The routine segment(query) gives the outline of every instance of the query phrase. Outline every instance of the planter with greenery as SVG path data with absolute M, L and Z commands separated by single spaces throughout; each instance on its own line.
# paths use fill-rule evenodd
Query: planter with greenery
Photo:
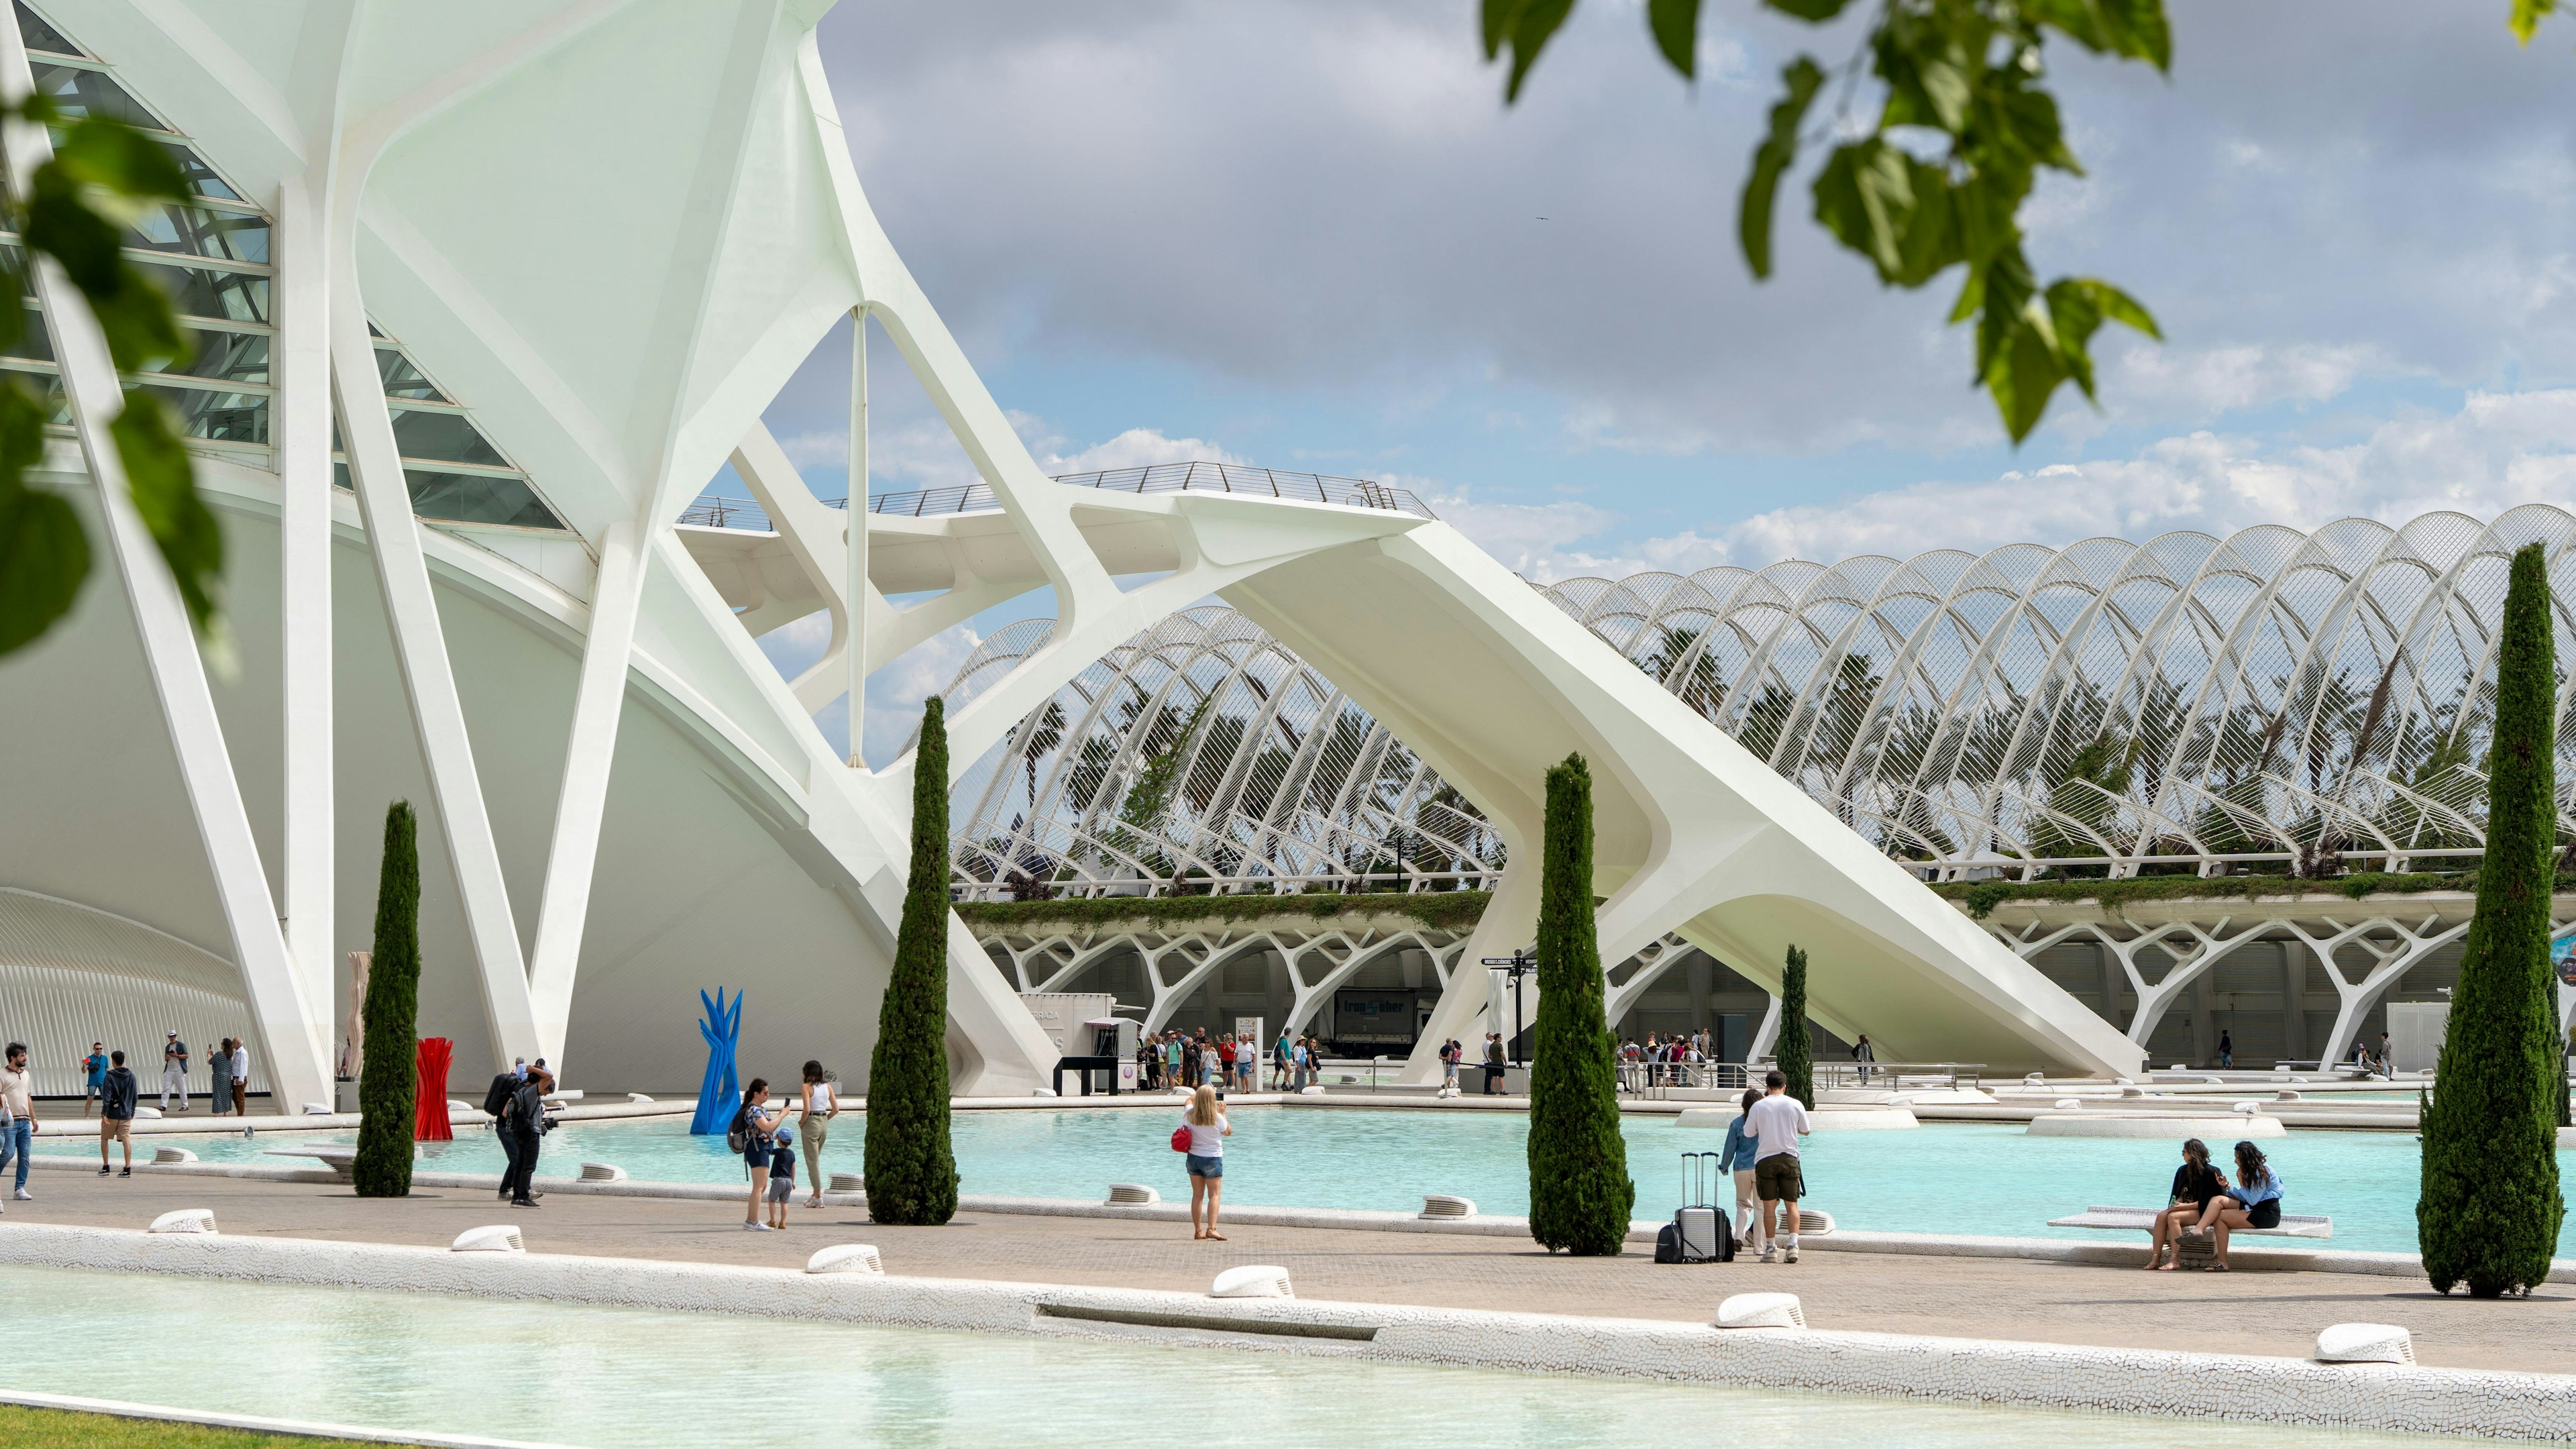
M 958 1177 L 950 1136 L 950 1077 L 946 1051 L 949 890 L 948 762 L 943 700 L 932 695 L 925 708 L 914 764 L 913 815 L 906 892 L 866 1090 L 864 1161 L 867 1202 L 874 1222 L 910 1225 L 944 1225 L 957 1209 Z
M 1617 1255 L 1625 1243 L 1636 1188 L 1628 1175 L 1618 1107 L 1614 1041 L 1606 1021 L 1593 892 L 1594 837 L 1590 778 L 1585 760 L 1574 754 L 1547 774 L 1541 892 L 1536 949 L 1539 995 L 1530 1072 L 1530 1119 L 1527 1147 L 1532 1237 L 1551 1251 L 1568 1250 L 1577 1255 Z
M 418 917 L 419 881 L 415 816 L 406 801 L 396 801 L 387 809 L 372 954 L 364 1007 L 364 1043 L 359 1086 L 361 1121 L 352 1172 L 358 1197 L 406 1197 L 410 1186 L 417 1123 L 415 1042 L 420 964 Z

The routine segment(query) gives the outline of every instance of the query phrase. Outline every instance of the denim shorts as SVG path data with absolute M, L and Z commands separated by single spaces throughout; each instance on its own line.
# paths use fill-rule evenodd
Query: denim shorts
M 1186 1154 L 1186 1168 L 1189 1176 L 1214 1179 L 1223 1176 L 1223 1156 L 1202 1156 L 1195 1154 Z

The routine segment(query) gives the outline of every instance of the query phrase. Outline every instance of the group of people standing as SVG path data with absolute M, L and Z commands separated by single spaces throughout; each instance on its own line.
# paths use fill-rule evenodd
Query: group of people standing
M 1485 1035 L 1482 1047 L 1483 1095 L 1502 1095 L 1504 1087 L 1507 1061 L 1507 1052 L 1500 1033 L 1490 1032 Z M 1449 1038 L 1438 1048 L 1438 1056 L 1443 1065 L 1443 1091 L 1456 1091 L 1468 1050 L 1455 1038 Z
M 1142 1083 L 1151 1090 L 1208 1086 L 1220 1091 L 1254 1091 L 1260 1084 L 1263 1050 L 1251 1036 L 1232 1033 L 1211 1034 L 1206 1028 L 1145 1034 L 1138 1043 L 1137 1057 Z M 1324 1055 L 1323 1043 L 1311 1036 L 1297 1036 L 1284 1028 L 1268 1052 L 1272 1090 L 1294 1091 L 1319 1081 Z
M 836 1084 L 817 1059 L 803 1065 L 796 1103 L 800 1121 L 794 1134 L 786 1127 L 787 1103 L 774 1103 L 767 1078 L 752 1079 L 727 1140 L 740 1143 L 749 1187 L 744 1230 L 784 1231 L 799 1169 L 799 1138 L 808 1188 L 807 1208 L 821 1208 L 826 1179 L 819 1157 L 828 1139 L 829 1124 L 841 1108 Z
M 223 1116 L 228 1103 L 235 1114 L 245 1115 L 251 1054 L 241 1038 L 227 1037 L 206 1048 L 207 1092 L 211 1112 Z M 189 1110 L 191 1053 L 176 1029 L 166 1031 L 163 1049 L 159 1111 L 184 1114 Z M 86 1119 L 92 1102 L 105 1103 L 104 1087 L 111 1072 L 125 1065 L 125 1054 L 95 1041 L 80 1064 L 85 1088 L 83 1114 Z M 121 1120 L 132 1120 L 130 1110 Z

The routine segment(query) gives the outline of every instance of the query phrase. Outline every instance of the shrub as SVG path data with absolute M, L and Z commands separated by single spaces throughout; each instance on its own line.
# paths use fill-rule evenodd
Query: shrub
M 1536 949 L 1540 1003 L 1535 1022 L 1527 1151 L 1533 1238 L 1547 1248 L 1582 1255 L 1617 1255 L 1625 1243 L 1635 1191 L 1627 1169 L 1618 1108 L 1614 1042 L 1607 1022 L 1593 896 L 1594 834 L 1589 769 L 1580 755 L 1571 755 L 1547 774 L 1541 893 Z
M 948 756 L 941 697 L 927 699 L 914 764 L 913 816 L 906 893 L 866 1091 L 864 1162 L 867 1201 L 874 1222 L 934 1226 L 948 1222 L 957 1208 L 958 1178 L 950 1135 L 950 1080 L 946 1052 L 949 892 Z
M 420 965 L 418 918 L 419 882 L 415 816 L 406 801 L 396 801 L 387 809 L 368 985 L 363 1008 L 364 1038 L 359 1087 L 361 1122 L 352 1171 L 358 1197 L 407 1196 L 413 1167 L 416 1126 L 416 1076 L 415 1043 Z
M 1812 1110 L 1816 1104 L 1813 1080 L 1813 1041 L 1806 1017 L 1807 955 L 1800 946 L 1787 947 L 1780 997 L 1780 1023 L 1774 1058 L 1787 1080 L 1786 1092 Z
M 2543 550 L 2535 543 L 2516 552 L 2498 640 L 2495 721 L 2490 752 L 2487 842 L 2431 1102 L 2422 1119 L 2418 1240 L 2426 1274 L 2439 1292 L 2464 1282 L 2476 1298 L 2528 1292 L 2547 1276 L 2564 1209 L 2555 1157 L 2555 1131 L 2564 1079 L 2549 953 L 2551 890 L 2554 877 L 2554 669 L 2550 599 Z

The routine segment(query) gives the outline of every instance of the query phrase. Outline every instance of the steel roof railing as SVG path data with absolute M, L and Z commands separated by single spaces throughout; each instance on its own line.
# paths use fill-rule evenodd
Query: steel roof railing
M 1399 512 L 1428 519 L 1437 517 L 1414 491 L 1369 480 L 1200 461 L 1058 476 L 1054 481 L 1068 486 L 1139 495 L 1184 492 L 1215 492 Z M 998 510 L 1001 505 L 989 485 L 979 484 L 871 495 L 868 511 L 883 516 L 937 516 Z M 765 532 L 776 531 L 765 510 L 751 500 L 703 494 L 679 516 L 682 525 Z M 826 506 L 846 508 L 847 499 L 833 499 Z

